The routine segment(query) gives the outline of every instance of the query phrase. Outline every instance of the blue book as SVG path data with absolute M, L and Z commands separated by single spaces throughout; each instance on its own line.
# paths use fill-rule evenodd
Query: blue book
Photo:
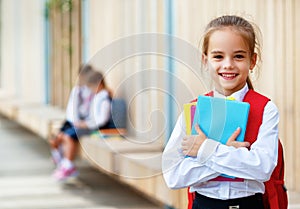
M 236 140 L 239 141 L 244 141 L 244 139 L 248 118 L 249 110 L 250 106 L 249 103 L 243 102 L 234 101 L 225 99 L 206 96 L 199 96 L 197 101 L 195 114 L 192 129 L 192 134 L 196 136 L 195 124 L 199 124 L 200 128 L 205 134 L 209 138 L 215 140 L 225 145 L 229 138 L 238 127 L 242 129 Z

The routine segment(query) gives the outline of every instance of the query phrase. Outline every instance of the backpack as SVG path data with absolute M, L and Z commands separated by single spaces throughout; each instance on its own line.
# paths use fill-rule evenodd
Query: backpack
M 287 209 L 288 205 L 287 191 L 284 182 L 284 160 L 283 147 L 280 140 L 278 140 L 278 159 L 277 164 L 270 178 L 267 182 L 264 182 L 265 188 L 265 192 L 263 195 L 264 209 Z M 256 139 L 258 134 L 259 128 L 262 122 L 263 111 L 265 106 L 270 99 L 258 93 L 253 90 L 249 90 L 245 96 L 244 101 L 250 103 L 250 108 L 249 115 L 246 132 L 245 137 L 247 139 L 255 139 L 248 141 L 252 144 Z M 188 209 L 192 209 L 193 201 L 195 198 L 195 193 L 190 193 L 188 188 Z M 205 95 L 208 96 L 213 96 L 212 91 Z M 251 130 L 249 133 L 247 130 Z
M 107 129 L 125 129 L 126 127 L 126 123 L 127 117 L 126 119 L 127 110 L 126 103 L 124 99 L 116 98 L 112 99 L 111 100 L 111 116 L 109 120 L 107 125 L 104 127 Z

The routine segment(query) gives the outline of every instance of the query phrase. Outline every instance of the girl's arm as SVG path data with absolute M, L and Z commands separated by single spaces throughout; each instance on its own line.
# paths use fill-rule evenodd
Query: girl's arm
M 263 122 L 260 128 L 257 140 L 252 145 L 250 151 L 246 148 L 236 148 L 232 146 L 223 145 L 213 140 L 209 139 L 204 140 L 200 147 L 196 158 L 185 158 L 182 152 L 181 144 L 185 134 L 182 117 L 182 115 L 179 119 L 163 154 L 163 170 L 165 179 L 168 186 L 172 188 L 180 188 L 190 186 L 194 184 L 204 182 L 216 177 L 222 173 L 232 176 L 248 179 L 258 180 L 262 182 L 268 180 L 277 163 L 278 147 L 278 126 L 279 118 L 276 106 L 270 101 L 266 106 L 264 111 Z
M 87 120 L 85 120 L 86 126 L 90 129 L 97 129 L 102 126 L 106 124 L 109 121 L 110 117 L 110 106 L 111 104 L 108 96 L 103 95 L 99 96 L 99 95 L 94 98 L 94 102 L 92 103 L 89 116 Z
M 79 120 L 78 113 L 78 108 L 77 110 L 78 102 L 78 98 L 79 86 L 75 86 L 71 91 L 70 95 L 69 96 L 68 103 L 66 109 L 66 119 L 71 122 L 74 122 Z
M 220 144 L 210 139 L 205 140 L 198 152 L 197 159 L 199 163 L 204 163 L 204 164 L 217 172 L 223 173 L 228 175 L 248 179 L 255 180 L 263 182 L 269 179 L 277 163 L 278 151 L 278 130 L 279 116 L 277 108 L 270 100 L 265 107 L 263 118 L 256 141 L 251 146 L 249 151 L 247 148 L 237 148 Z
M 183 114 L 181 114 L 178 119 L 174 129 L 168 142 L 164 150 L 162 158 L 162 165 L 163 175 L 168 187 L 176 189 L 177 188 L 183 188 L 194 184 L 200 182 L 204 182 L 210 179 L 213 179 L 221 174 L 207 167 L 204 163 L 200 164 L 196 158 L 190 157 L 186 157 L 183 153 L 181 146 L 182 142 L 182 139 L 186 136 L 185 131 L 185 123 L 183 118 Z

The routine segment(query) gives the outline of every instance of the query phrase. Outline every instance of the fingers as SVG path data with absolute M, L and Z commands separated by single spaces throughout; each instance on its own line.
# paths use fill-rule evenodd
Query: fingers
M 188 140 L 187 137 L 184 137 L 181 143 L 182 149 L 185 151 L 186 150 L 188 145 L 187 140 Z
M 207 137 L 203 132 L 198 124 L 196 124 L 195 127 L 195 129 L 198 135 L 201 136 L 202 139 L 206 139 Z
M 231 146 L 232 146 L 232 143 L 236 141 L 236 139 L 240 133 L 241 132 L 241 128 L 239 126 L 229 138 L 226 144 L 226 145 Z
M 189 145 L 189 138 L 191 137 L 184 137 L 181 143 L 181 147 L 184 155 L 188 155 L 189 150 L 191 149 Z
M 200 128 L 198 124 L 196 124 L 195 127 L 196 132 L 200 135 L 203 134 L 203 133 Z
M 183 138 L 181 145 L 183 154 L 192 157 L 196 157 L 200 146 L 201 146 L 201 142 L 202 143 L 200 139 L 199 140 L 197 135 L 193 135 L 191 136 L 187 136 Z
M 250 143 L 248 142 L 241 142 L 235 141 L 234 144 L 236 146 L 233 146 L 237 148 L 242 147 L 249 147 L 250 145 Z
M 230 137 L 227 142 L 226 145 L 229 146 L 234 146 L 235 148 L 244 147 L 249 147 L 250 145 L 250 143 L 248 142 L 242 142 L 236 141 L 236 139 L 240 133 L 241 132 L 241 128 L 239 126 Z
M 227 143 L 230 142 L 235 141 L 238 136 L 240 133 L 241 132 L 241 128 L 239 126 L 230 137 L 227 142 Z

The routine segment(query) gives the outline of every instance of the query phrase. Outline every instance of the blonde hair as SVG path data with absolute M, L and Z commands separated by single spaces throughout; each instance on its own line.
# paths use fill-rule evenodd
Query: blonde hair
M 258 35 L 260 35 L 260 32 L 258 27 L 252 23 L 241 17 L 234 15 L 225 15 L 214 19 L 207 25 L 203 38 L 202 47 L 202 53 L 206 55 L 207 55 L 208 45 L 209 45 L 209 41 L 211 34 L 218 30 L 220 30 L 226 27 L 229 27 L 238 32 L 248 45 L 250 53 L 250 57 L 252 57 L 256 52 L 258 61 L 262 60 L 261 59 L 260 47 L 260 43 Z M 247 80 L 247 82 L 249 89 L 253 89 L 253 85 L 248 75 Z

